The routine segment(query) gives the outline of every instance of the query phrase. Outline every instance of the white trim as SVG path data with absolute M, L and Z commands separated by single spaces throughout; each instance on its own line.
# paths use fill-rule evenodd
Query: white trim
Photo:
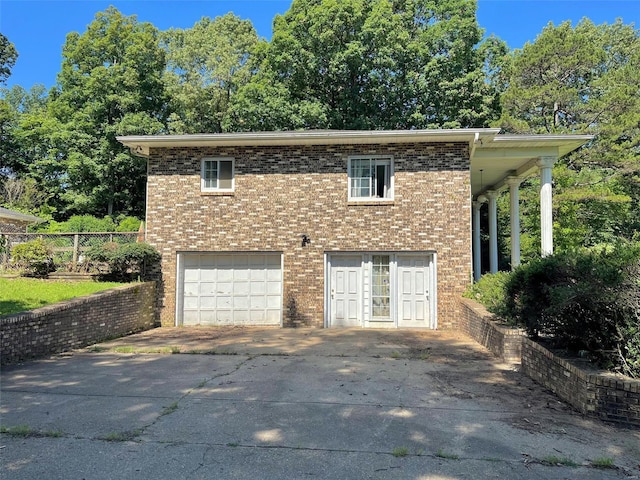
M 200 176 L 200 192 L 235 192 L 235 159 L 232 157 L 204 157 L 201 159 Z M 219 186 L 220 166 L 220 162 L 231 161 L 231 188 L 209 187 L 205 187 L 205 162 L 217 162 L 217 169 L 218 175 L 217 182 Z
M 460 129 L 387 130 L 316 130 L 294 131 L 253 132 L 206 134 L 174 135 L 146 135 L 116 136 L 117 140 L 131 149 L 132 154 L 142 156 L 148 156 L 151 148 L 189 147 L 196 146 L 236 146 L 247 145 L 251 146 L 272 145 L 337 145 L 342 144 L 351 145 L 434 142 L 464 142 L 470 145 L 476 141 L 476 133 L 480 141 L 491 142 L 501 129 L 487 128 L 467 129 Z
M 183 301 L 184 293 L 182 287 L 184 280 L 183 257 L 183 253 L 179 252 L 176 252 L 176 274 L 175 305 L 174 326 L 179 327 L 183 322 Z
M 393 155 L 387 155 L 375 154 L 371 155 L 361 154 L 353 155 L 348 156 L 347 163 L 348 193 L 348 202 L 394 201 L 394 159 Z M 389 185 L 385 197 L 377 197 L 373 196 L 367 197 L 353 197 L 351 190 L 352 190 L 351 183 L 352 178 L 351 173 L 352 160 L 374 160 L 376 165 L 379 160 L 389 160 Z
M 324 253 L 324 267 L 325 271 L 324 278 L 324 328 L 331 328 L 331 276 L 332 258 L 346 256 L 361 256 L 360 295 L 360 328 L 403 328 L 398 326 L 399 322 L 398 314 L 399 310 L 399 294 L 398 261 L 404 257 L 424 257 L 427 261 L 427 271 L 429 286 L 429 314 L 430 322 L 425 328 L 436 330 L 438 325 L 437 312 L 438 292 L 437 277 L 437 253 L 433 251 L 331 251 Z M 372 259 L 374 255 L 389 255 L 390 282 L 390 319 L 375 319 L 371 316 L 372 308 L 372 299 L 370 294 L 371 284 L 365 285 L 365 268 L 371 270 Z

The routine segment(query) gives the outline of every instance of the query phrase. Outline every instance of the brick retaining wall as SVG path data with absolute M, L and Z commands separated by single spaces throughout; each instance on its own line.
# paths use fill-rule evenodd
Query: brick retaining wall
M 484 346 L 495 355 L 510 363 L 520 363 L 523 331 L 518 329 L 500 325 L 496 322 L 494 315 L 487 311 L 485 307 L 478 303 L 469 299 L 461 298 L 462 308 L 462 315 L 460 319 L 460 330 L 480 344 Z
M 0 317 L 0 363 L 8 364 L 78 348 L 110 338 L 121 336 L 134 332 L 149 329 L 156 325 L 156 286 L 154 281 L 118 287 L 83 297 L 25 312 Z
M 640 426 L 640 380 L 635 380 L 606 372 L 595 372 L 583 369 L 574 363 L 568 361 L 557 356 L 539 344 L 523 336 L 522 353 L 522 371 L 533 380 L 551 390 L 582 413 L 631 426 Z
M 560 398 L 584 414 L 629 426 L 640 426 L 640 381 L 603 371 L 596 371 L 590 366 L 582 368 L 574 362 L 570 362 L 555 355 L 541 345 L 527 338 L 521 330 L 502 326 L 497 323 L 494 316 L 481 305 L 473 300 L 462 298 L 461 302 L 463 314 L 459 323 L 460 330 L 487 348 L 496 356 L 513 363 L 521 363 L 521 371 L 538 383 L 554 392 Z

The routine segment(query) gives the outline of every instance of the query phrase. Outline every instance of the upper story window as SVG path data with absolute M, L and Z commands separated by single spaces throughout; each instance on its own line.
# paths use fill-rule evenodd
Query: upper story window
M 360 156 L 349 158 L 349 200 L 393 199 L 393 161 L 392 157 L 386 156 Z
M 234 188 L 234 162 L 232 158 L 203 158 L 201 165 L 201 192 L 211 192 L 222 191 L 231 192 Z

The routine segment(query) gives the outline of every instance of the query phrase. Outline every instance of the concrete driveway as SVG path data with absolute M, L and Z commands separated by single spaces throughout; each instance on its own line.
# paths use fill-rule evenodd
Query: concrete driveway
M 0 477 L 8 479 L 246 479 L 325 479 L 595 479 L 640 478 L 640 433 L 582 417 L 549 393 L 463 335 L 449 332 L 227 328 L 177 328 L 153 330 L 56 357 L 3 368 L 1 375 Z M 609 464 L 609 468 L 596 468 L 594 464 Z

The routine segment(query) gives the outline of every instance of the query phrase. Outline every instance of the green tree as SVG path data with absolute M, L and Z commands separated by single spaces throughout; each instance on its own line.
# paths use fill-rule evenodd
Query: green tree
M 0 33 L 0 84 L 4 84 L 9 76 L 11 75 L 11 71 L 18 57 L 18 53 L 13 44 L 6 36 Z
M 640 37 L 632 25 L 624 25 L 621 21 L 597 26 L 585 18 L 574 27 L 569 21 L 557 26 L 549 23 L 534 42 L 513 53 L 507 76 L 508 87 L 502 97 L 502 116 L 496 125 L 511 133 L 544 133 L 548 134 L 585 133 L 596 135 L 590 145 L 561 160 L 554 169 L 555 201 L 554 221 L 555 243 L 559 250 L 592 246 L 615 241 L 616 237 L 632 238 L 639 226 L 638 209 L 640 142 Z M 539 217 L 534 180 L 530 184 L 535 188 L 523 190 L 523 232 L 528 236 L 539 238 Z M 525 239 L 522 246 L 525 256 L 534 254 Z
M 273 38 L 265 52 L 259 73 L 234 99 L 230 129 L 260 130 L 273 125 L 281 107 L 289 105 L 286 111 L 293 114 L 274 126 L 279 129 L 295 128 L 386 129 L 475 126 L 483 126 L 497 115 L 497 92 L 493 83 L 487 80 L 487 63 L 498 56 L 503 44 L 495 39 L 481 46 L 482 32 L 476 21 L 476 2 L 472 0 L 449 0 L 436 2 L 427 0 L 294 0 L 289 11 L 275 18 Z
M 60 134 L 59 123 L 47 114 L 48 97 L 44 85 L 35 85 L 28 91 L 17 84 L 8 89 L 0 89 L 0 200 L 5 206 L 46 218 L 55 213 L 57 202 L 64 180 L 62 165 L 53 157 L 56 153 L 54 146 Z
M 222 123 L 227 111 L 231 96 L 242 86 L 248 83 L 253 73 L 250 64 L 250 57 L 258 41 L 257 33 L 249 20 L 242 20 L 233 14 L 229 13 L 213 20 L 205 16 L 190 29 L 171 29 L 163 34 L 163 43 L 167 53 L 167 67 L 165 78 L 168 93 L 173 105 L 173 112 L 170 118 L 170 129 L 172 133 L 217 133 L 223 130 Z
M 165 66 L 165 51 L 159 47 L 159 32 L 151 24 L 138 22 L 135 16 L 125 17 L 113 6 L 99 13 L 83 34 L 69 33 L 63 48 L 63 61 L 56 88 L 51 93 L 50 115 L 60 124 L 61 133 L 55 135 L 64 142 L 64 149 L 48 157 L 64 164 L 65 190 L 61 197 L 68 205 L 66 213 L 87 213 L 99 215 L 121 213 L 142 215 L 145 191 L 145 161 L 132 155 L 115 139 L 118 134 L 156 134 L 164 131 L 167 114 L 165 94 L 162 79 Z

